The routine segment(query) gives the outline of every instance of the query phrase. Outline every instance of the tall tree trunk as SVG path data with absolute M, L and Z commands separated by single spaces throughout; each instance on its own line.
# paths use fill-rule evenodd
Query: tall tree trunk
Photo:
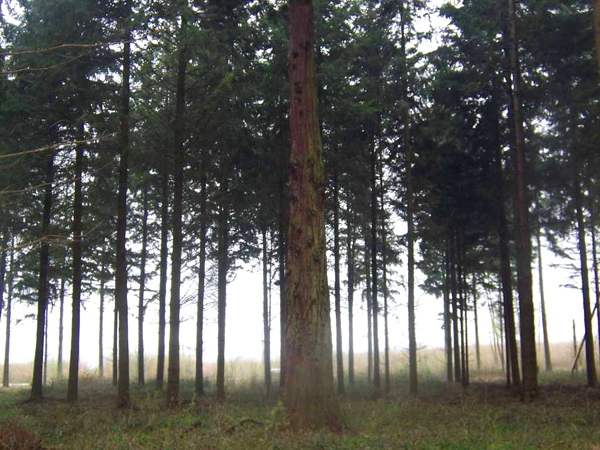
M 10 260 L 8 282 L 8 293 L 6 307 L 6 326 L 5 347 L 3 371 L 3 387 L 9 388 L 10 348 L 10 337 L 12 314 L 12 302 L 14 287 L 14 279 L 16 268 L 14 264 L 14 250 L 12 249 L 14 246 L 14 239 L 13 239 L 10 252 Z
M 337 386 L 337 394 L 345 394 L 343 362 L 343 350 L 342 341 L 341 308 L 340 275 L 340 250 L 339 227 L 339 195 L 338 174 L 337 161 L 333 178 L 333 195 L 334 235 L 334 286 L 335 308 L 336 334 L 336 354 Z
M 267 229 L 265 225 L 262 230 L 262 242 L 263 276 L 263 323 L 264 345 L 263 351 L 264 367 L 264 377 L 265 381 L 266 397 L 270 399 L 271 391 L 271 384 L 270 337 L 270 321 L 269 298 L 269 284 L 268 279 L 269 274 L 267 240 Z
M 515 214 L 515 238 L 517 258 L 517 279 L 519 298 L 522 370 L 523 374 L 521 394 L 523 401 L 531 401 L 538 396 L 537 363 L 536 352 L 534 308 L 533 303 L 531 263 L 531 236 L 529 224 L 529 200 L 527 194 L 526 166 L 524 126 L 524 120 L 522 112 L 521 77 L 519 62 L 516 23 L 516 0 L 508 0 L 508 15 L 510 62 L 512 81 L 512 101 L 511 106 L 514 123 L 515 143 L 515 172 L 516 192 L 514 204 Z
M 203 353 L 203 336 L 205 289 L 206 259 L 207 223 L 207 190 L 206 157 L 203 153 L 202 158 L 201 176 L 200 209 L 200 241 L 199 258 L 198 281 L 197 317 L 196 334 L 196 352 L 195 391 L 197 396 L 204 396 Z
M 82 195 L 83 163 L 83 148 L 82 144 L 77 144 L 75 148 L 76 155 L 75 166 L 75 184 L 73 211 L 73 241 L 72 245 L 73 265 L 72 304 L 71 345 L 70 351 L 69 374 L 67 398 L 69 402 L 76 402 L 78 398 L 79 364 L 80 322 L 80 316 L 82 285 L 82 217 L 83 210 Z M 77 139 L 80 143 L 84 137 L 84 123 L 79 123 L 77 133 Z
M 35 353 L 31 394 L 31 399 L 43 399 L 42 380 L 45 319 L 48 300 L 48 280 L 49 258 L 49 249 L 50 245 L 47 239 L 43 239 L 40 249 L 40 259 L 38 285 L 38 304 Z M 54 162 L 54 151 L 47 158 L 45 172 L 45 180 L 42 227 L 42 237 L 47 238 L 50 226 L 53 198 Z M 52 143 L 56 143 L 56 139 L 52 139 Z
M 367 350 L 368 382 L 371 383 L 373 375 L 373 361 L 372 328 L 372 293 L 371 270 L 371 252 L 370 239 L 368 235 L 368 227 L 366 221 L 364 226 L 365 244 L 364 261 L 365 269 L 366 291 L 367 322 L 367 343 L 368 345 Z
M 160 235 L 160 251 L 159 274 L 159 304 L 158 337 L 157 367 L 156 384 L 156 390 L 162 390 L 164 382 L 165 362 L 166 320 L 167 273 L 168 269 L 168 245 L 169 223 L 169 211 L 168 207 L 169 197 L 169 159 L 168 154 L 165 150 L 163 153 L 163 162 L 161 172 L 161 201 L 160 212 L 161 216 Z
M 382 252 L 382 289 L 384 300 L 384 392 L 387 397 L 391 390 L 390 369 L 389 327 L 388 318 L 388 297 L 387 270 L 387 233 L 386 226 L 385 203 L 385 188 L 383 168 L 383 161 L 381 161 L 380 168 L 380 190 L 381 224 Z
M 473 296 L 474 318 L 475 329 L 476 347 L 476 358 L 477 370 L 480 371 L 481 369 L 481 356 L 479 334 L 478 311 L 477 303 L 478 303 L 476 284 L 475 274 L 474 272 L 472 277 L 473 283 L 472 290 L 473 288 Z
M 587 255 L 587 249 L 585 235 L 585 226 L 583 214 L 583 197 L 581 185 L 580 174 L 576 165 L 573 182 L 574 182 L 574 192 L 577 222 L 578 241 L 580 260 L 580 270 L 582 285 L 582 291 L 584 315 L 584 331 L 585 339 L 586 361 L 587 381 L 588 387 L 597 387 L 597 374 L 595 365 L 595 361 L 593 337 L 592 316 L 590 301 Z
M 459 237 L 457 240 L 457 251 L 458 255 L 457 268 L 458 290 L 458 299 L 460 315 L 460 326 L 461 370 L 461 380 L 463 388 L 468 386 L 468 376 L 466 366 L 466 343 L 465 324 L 466 320 L 465 316 L 466 310 L 465 291 L 463 271 L 463 265 L 464 261 L 462 257 L 462 251 L 460 239 Z
M 61 284 L 60 289 L 59 300 L 60 304 L 59 309 L 59 331 L 58 354 L 58 358 L 57 375 L 58 379 L 62 379 L 64 375 L 63 372 L 63 350 L 64 328 L 64 311 L 65 291 L 65 287 L 66 281 L 63 279 L 61 279 Z
M 114 317 L 113 340 L 113 347 L 112 356 L 113 360 L 112 369 L 112 383 L 114 387 L 118 386 L 118 333 L 119 327 L 118 312 L 118 308 L 116 304 L 116 297 L 115 299 Z
M 4 298 L 6 287 L 6 277 L 7 255 L 8 251 L 4 250 L 0 259 L 0 324 L 4 305 Z M 5 233 L 1 242 L 0 241 L 0 245 L 3 249 L 7 246 L 8 242 L 6 233 Z
M 596 234 L 595 213 L 593 205 L 589 205 L 590 219 L 590 225 L 592 241 L 592 246 L 593 268 L 594 276 L 595 298 L 595 307 L 597 312 L 598 326 L 598 333 L 599 351 L 600 349 L 600 289 L 599 270 L 598 266 L 597 243 Z M 599 353 L 600 356 L 600 350 Z
M 512 272 L 509 253 L 509 238 L 506 207 L 506 184 L 503 167 L 499 118 L 496 106 L 494 106 L 495 124 L 493 135 L 494 148 L 495 152 L 494 158 L 496 183 L 496 205 L 498 242 L 500 257 L 500 273 L 505 329 L 504 337 L 507 357 L 507 387 L 513 386 L 516 388 L 520 388 L 520 377 L 516 336 L 516 327 L 514 313 L 514 305 L 512 279 Z M 497 106 L 497 100 L 494 96 L 493 101 Z
M 115 290 L 115 299 L 118 311 L 119 340 L 118 344 L 118 403 L 120 407 L 130 407 L 129 348 L 128 333 L 127 272 L 126 237 L 127 223 L 127 201 L 129 154 L 130 147 L 129 142 L 130 126 L 129 122 L 130 106 L 131 37 L 132 0 L 126 0 L 125 34 L 123 47 L 123 69 L 121 101 L 120 157 L 118 191 L 117 222 Z
M 538 264 L 539 282 L 541 314 L 543 333 L 545 363 L 546 371 L 551 372 L 552 370 L 552 365 L 549 340 L 546 314 L 544 290 L 543 273 L 542 250 L 540 229 L 538 228 L 537 235 L 536 233 L 538 252 Z
M 103 340 L 104 332 L 103 334 L 104 320 L 105 288 L 105 284 L 104 275 L 106 268 L 103 254 L 103 256 L 101 271 L 100 289 L 99 293 L 100 297 L 99 316 L 99 341 L 98 339 L 99 347 L 99 363 L 98 367 L 99 377 L 102 378 L 104 377 L 104 357 Z
M 286 326 L 286 381 L 284 395 L 284 403 L 293 429 L 324 427 L 334 430 L 341 430 L 342 424 L 341 415 L 334 389 L 329 295 L 327 279 L 324 200 L 325 181 L 317 105 L 317 89 L 315 83 L 313 8 L 311 0 L 289 0 L 290 46 L 289 78 L 291 87 L 290 116 L 291 128 L 290 219 L 288 231 L 286 298 L 288 304 Z
M 43 380 L 43 384 L 47 386 L 47 380 L 48 358 L 48 318 L 49 312 L 47 307 L 45 320 L 44 335 L 45 342 L 44 347 L 44 359 Z
M 227 284 L 227 279 L 229 262 L 228 258 L 229 238 L 229 208 L 226 203 L 228 198 L 228 178 L 224 161 L 221 162 L 220 189 L 220 196 L 221 204 L 219 205 L 218 222 L 218 247 L 217 251 L 218 267 L 218 300 L 217 304 L 218 314 L 217 321 L 218 325 L 217 356 L 217 374 L 216 379 L 217 397 L 219 401 L 225 401 L 225 340 L 226 318 Z
M 373 397 L 376 398 L 380 397 L 381 393 L 380 364 L 379 347 L 378 317 L 379 316 L 378 305 L 378 272 L 377 257 L 378 253 L 377 244 L 377 216 L 378 206 L 377 183 L 376 171 L 377 163 L 377 155 L 373 138 L 371 153 L 371 243 L 371 263 L 373 326 L 373 360 L 374 388 Z
M 144 333 L 145 297 L 146 273 L 147 248 L 148 234 L 148 217 L 149 213 L 148 206 L 148 187 L 146 183 L 143 189 L 143 196 L 142 200 L 143 204 L 142 231 L 142 243 L 140 267 L 140 280 L 139 291 L 138 314 L 138 383 L 141 387 L 145 385 L 144 366 Z
M 456 269 L 456 248 L 454 234 L 454 232 L 449 240 L 449 257 L 451 285 L 452 307 L 452 317 L 454 361 L 454 381 L 458 382 L 462 380 L 462 368 L 460 356 L 461 352 L 461 347 L 459 337 L 459 305 Z
M 444 255 L 444 320 L 445 342 L 446 368 L 446 378 L 448 382 L 453 382 L 453 365 L 452 342 L 452 316 L 450 310 L 450 293 L 451 289 L 450 260 L 450 247 L 449 240 L 447 240 Z
M 355 230 L 352 216 L 349 209 L 348 211 L 347 226 L 347 274 L 348 296 L 348 374 L 350 386 L 354 386 L 355 380 L 354 353 L 354 303 L 355 281 L 355 251 L 356 239 L 354 234 Z
M 288 197 L 286 188 L 288 176 L 288 165 L 285 161 L 284 152 L 281 152 L 281 158 L 279 200 L 279 213 L 278 230 L 279 244 L 278 249 L 279 271 L 280 316 L 280 373 L 279 384 L 281 389 L 285 386 L 286 366 L 286 347 L 285 343 L 286 313 L 286 275 L 285 277 L 287 231 L 289 207 L 288 202 Z
M 185 106 L 186 76 L 189 54 L 189 43 L 186 36 L 187 28 L 186 10 L 188 5 L 186 0 L 181 0 L 179 4 L 181 21 L 180 32 L 184 40 L 179 45 L 177 81 L 176 92 L 176 108 L 174 130 L 174 146 L 173 150 L 174 172 L 173 217 L 173 232 L 171 276 L 170 317 L 169 338 L 169 357 L 167 391 L 167 401 L 170 407 L 176 407 L 179 402 L 180 372 L 180 346 L 179 342 L 180 316 L 180 296 L 183 236 L 183 197 L 185 153 L 184 147 L 185 133 Z
M 408 270 L 408 305 L 409 351 L 410 393 L 414 396 L 418 395 L 417 362 L 416 321 L 415 316 L 415 302 L 414 293 L 415 287 L 414 272 L 415 268 L 414 245 L 415 237 L 414 228 L 414 208 L 413 203 L 414 199 L 412 173 L 412 150 L 410 130 L 410 115 L 408 107 L 409 103 L 408 85 L 404 82 L 403 93 L 403 100 L 404 106 L 403 111 L 404 133 L 404 143 L 406 155 L 407 221 Z M 405 63 L 405 72 L 406 72 L 407 53 L 406 48 L 406 35 L 405 30 L 408 5 L 402 0 L 401 5 L 401 46 L 402 58 Z M 407 73 L 403 77 L 406 81 L 407 77 Z
M 578 353 L 578 349 L 575 320 L 574 319 L 572 323 L 573 333 L 573 352 L 574 360 L 573 369 L 571 369 L 575 372 L 578 372 L 579 366 Z

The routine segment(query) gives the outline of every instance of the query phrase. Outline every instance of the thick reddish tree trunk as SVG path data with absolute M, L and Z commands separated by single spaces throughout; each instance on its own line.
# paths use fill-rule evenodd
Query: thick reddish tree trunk
M 340 411 L 334 388 L 329 293 L 327 279 L 324 200 L 325 181 L 318 116 L 315 78 L 314 37 L 312 0 L 289 0 L 290 39 L 291 129 L 290 194 L 290 218 L 288 231 L 286 289 L 287 313 L 285 342 L 286 346 L 286 382 L 284 392 L 284 401 L 292 429 L 323 427 L 341 431 L 342 423 Z

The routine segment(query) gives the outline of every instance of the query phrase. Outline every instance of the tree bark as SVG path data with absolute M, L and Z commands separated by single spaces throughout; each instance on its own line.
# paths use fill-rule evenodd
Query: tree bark
M 598 382 L 595 361 L 593 337 L 592 316 L 590 300 L 587 254 L 587 249 L 585 235 L 585 224 L 583 214 L 583 197 L 579 170 L 576 165 L 573 182 L 574 182 L 574 192 L 577 222 L 578 241 L 580 261 L 580 271 L 582 286 L 582 291 L 584 315 L 584 323 L 587 381 L 588 387 L 596 387 Z
M 269 273 L 268 260 L 267 235 L 267 228 L 265 225 L 262 230 L 262 251 L 263 273 L 263 325 L 264 345 L 263 349 L 264 371 L 264 377 L 266 393 L 266 397 L 270 399 L 271 393 L 271 374 L 270 325 L 269 294 L 269 286 L 268 277 Z
M 65 287 L 66 281 L 63 279 L 61 279 L 61 284 L 59 298 L 60 305 L 59 308 L 59 335 L 58 356 L 57 375 L 58 379 L 62 379 L 64 375 L 63 372 L 63 350 L 64 328 L 64 309 L 65 291 Z
M 461 352 L 461 347 L 459 337 L 459 306 L 456 271 L 456 248 L 454 235 L 452 235 L 449 240 L 449 258 L 451 285 L 452 307 L 452 320 L 454 351 L 454 381 L 457 382 L 462 381 L 462 368 L 460 356 Z
M 10 258 L 8 282 L 8 291 L 6 307 L 6 326 L 5 347 L 3 371 L 3 387 L 9 388 L 10 368 L 10 337 L 12 314 L 12 301 L 14 289 L 14 279 L 16 268 L 14 264 L 14 250 L 11 249 L 10 254 Z M 14 247 L 14 240 L 11 246 Z
M 481 356 L 479 334 L 478 311 L 477 302 L 478 304 L 476 284 L 475 273 L 473 273 L 473 287 L 472 285 L 473 293 L 474 319 L 475 328 L 476 348 L 476 358 L 477 370 L 480 371 L 481 369 Z
M 113 360 L 112 369 L 112 383 L 114 387 L 118 386 L 118 332 L 119 328 L 118 311 L 118 307 L 116 304 L 116 296 L 115 298 L 114 317 L 113 340 L 113 347 L 112 356 Z
M 289 210 L 287 190 L 286 188 L 288 176 L 288 164 L 284 156 L 284 152 L 281 152 L 280 171 L 279 208 L 279 216 L 278 231 L 279 243 L 278 248 L 279 270 L 280 317 L 280 374 L 279 383 L 281 389 L 285 386 L 286 364 L 285 328 L 286 326 L 286 299 L 285 295 L 286 289 L 286 277 L 285 275 L 287 230 Z
M 414 293 L 415 287 L 414 272 L 415 268 L 414 245 L 415 237 L 414 228 L 414 199 L 412 173 L 412 150 L 410 130 L 410 115 L 408 107 L 409 103 L 408 87 L 407 82 L 403 84 L 403 98 L 404 106 L 403 111 L 404 133 L 404 143 L 406 155 L 406 184 L 407 192 L 406 196 L 407 208 L 407 235 L 408 257 L 408 305 L 409 351 L 410 393 L 414 396 L 418 396 L 417 361 L 417 350 L 416 333 L 415 304 Z M 407 59 L 405 27 L 406 27 L 406 18 L 408 6 L 405 6 L 404 0 L 401 1 L 401 49 L 403 61 L 406 63 Z M 404 79 L 407 79 L 407 73 L 404 73 Z
M 340 255 L 339 222 L 339 193 L 338 174 L 337 161 L 333 178 L 333 188 L 334 242 L 334 286 L 335 308 L 336 334 L 336 360 L 337 382 L 337 394 L 345 394 L 343 362 L 343 355 L 341 315 L 340 269 Z
M 158 338 L 157 366 L 156 385 L 156 390 L 162 390 L 164 383 L 165 361 L 166 319 L 167 272 L 168 270 L 168 255 L 169 213 L 168 203 L 169 201 L 169 159 L 168 154 L 165 150 L 163 153 L 163 162 L 161 172 L 161 202 L 160 251 L 159 274 L 159 305 Z
M 0 259 L 0 322 L 1 324 L 2 313 L 4 309 L 4 297 L 6 289 L 6 277 L 7 255 L 7 250 L 2 251 L 2 255 Z M 2 242 L 0 244 L 1 247 L 4 248 L 6 247 L 8 242 L 6 232 L 3 236 Z
M 141 387 L 145 385 L 144 348 L 144 329 L 146 274 L 147 247 L 148 235 L 148 217 L 149 213 L 148 206 L 148 187 L 145 183 L 143 190 L 142 198 L 143 206 L 142 229 L 142 244 L 140 266 L 140 280 L 139 291 L 138 314 L 138 383 Z
M 129 348 L 128 333 L 127 270 L 126 239 L 127 221 L 127 201 L 129 154 L 130 114 L 130 104 L 131 40 L 131 28 L 132 0 L 126 0 L 125 34 L 123 48 L 123 65 L 121 103 L 120 153 L 117 218 L 115 299 L 118 311 L 119 340 L 118 344 L 118 403 L 120 407 L 130 407 Z
M 380 168 L 380 191 L 381 225 L 382 252 L 382 289 L 384 300 L 384 392 L 387 397 L 391 390 L 390 367 L 389 327 L 388 318 L 388 301 L 387 264 L 387 234 L 386 225 L 385 202 L 385 189 L 383 169 L 383 161 L 381 161 Z
M 347 273 L 348 295 L 348 339 L 349 343 L 348 352 L 348 374 L 350 386 L 354 386 L 355 382 L 354 353 L 354 316 L 353 318 L 355 283 L 355 251 L 356 239 L 354 234 L 355 230 L 352 216 L 349 208 L 348 213 L 347 224 Z
M 286 381 L 284 393 L 284 401 L 292 429 L 327 428 L 338 431 L 342 428 L 341 414 L 334 389 L 329 295 L 327 279 L 324 198 L 325 181 L 317 105 L 317 91 L 315 83 L 315 71 L 313 9 L 311 0 L 289 0 L 290 46 L 289 74 L 291 89 L 291 102 L 290 120 L 291 124 L 290 221 L 288 231 L 286 286 L 287 313 L 286 328 Z
M 372 323 L 372 293 L 371 270 L 371 250 L 370 239 L 368 235 L 368 226 L 365 219 L 364 230 L 365 241 L 364 262 L 365 269 L 366 291 L 367 325 L 367 341 L 368 346 L 367 350 L 368 382 L 371 383 L 373 376 L 373 356 Z
M 50 245 L 47 239 L 43 239 L 40 249 L 40 259 L 38 283 L 38 304 L 35 353 L 31 394 L 31 399 L 43 399 L 42 380 L 45 319 L 48 300 L 48 280 L 49 258 L 49 249 Z M 45 172 L 45 180 L 42 227 L 42 237 L 47 238 L 50 226 L 53 200 L 54 162 L 54 151 L 47 158 Z M 53 143 L 56 143 L 56 139 L 52 139 Z
M 103 253 L 102 258 L 103 258 L 102 262 L 101 271 L 100 290 L 99 293 L 100 297 L 99 316 L 99 341 L 98 339 L 99 347 L 99 363 L 98 370 L 100 379 L 104 377 L 104 361 L 103 340 L 104 332 L 103 334 L 104 320 L 105 288 L 105 284 L 104 275 L 106 268 Z
M 228 255 L 229 241 L 229 207 L 227 203 L 228 195 L 228 176 L 226 172 L 225 162 L 221 161 L 220 188 L 220 196 L 221 204 L 219 205 L 218 222 L 218 246 L 217 250 L 218 278 L 218 296 L 217 305 L 218 313 L 217 322 L 218 326 L 217 353 L 217 373 L 216 380 L 217 398 L 220 402 L 225 400 L 225 341 L 226 319 L 227 285 L 227 281 L 229 261 Z
M 184 40 L 179 45 L 177 80 L 176 91 L 176 108 L 174 130 L 174 146 L 173 150 L 174 170 L 173 221 L 173 231 L 171 277 L 170 315 L 169 340 L 169 358 L 167 392 L 167 402 L 170 407 L 176 407 L 179 402 L 180 372 L 180 346 L 179 342 L 180 316 L 180 299 L 183 232 L 183 197 L 185 153 L 184 149 L 185 129 L 185 106 L 186 76 L 189 54 L 189 43 L 185 34 L 187 30 L 187 22 L 185 10 L 187 6 L 187 0 L 182 0 L 180 4 L 181 25 L 179 30 Z
M 373 365 L 374 385 L 373 398 L 379 398 L 381 394 L 380 361 L 379 348 L 378 315 L 379 317 L 378 304 L 378 272 L 377 257 L 378 253 L 377 238 L 377 234 L 378 222 L 377 218 L 378 206 L 377 183 L 376 171 L 377 161 L 377 153 L 375 147 L 374 137 L 371 152 L 371 248 L 371 265 L 372 297 L 373 323 Z
M 451 289 L 450 260 L 450 247 L 449 240 L 447 240 L 444 255 L 444 281 L 445 279 L 444 288 L 444 320 L 445 342 L 446 368 L 446 378 L 448 382 L 453 382 L 453 365 L 452 342 L 452 316 L 450 310 L 450 293 Z
M 595 217 L 595 213 L 593 205 L 589 205 L 590 219 L 590 224 L 592 243 L 593 270 L 594 276 L 595 298 L 596 309 L 597 313 L 598 327 L 598 337 L 599 351 L 600 349 L 600 284 L 598 264 L 596 230 Z
M 519 298 L 522 370 L 523 374 L 521 396 L 524 402 L 531 401 L 537 397 L 538 390 L 535 327 L 532 284 L 531 261 L 531 235 L 529 223 L 529 201 L 527 193 L 525 141 L 522 110 L 521 77 L 518 54 L 518 47 L 516 25 L 516 0 L 508 0 L 509 51 L 512 80 L 512 115 L 514 123 L 515 147 L 515 170 L 516 193 L 514 204 L 515 214 L 515 239 L 517 255 L 517 279 Z
M 207 223 L 207 191 L 206 156 L 202 154 L 200 205 L 200 241 L 199 258 L 198 281 L 198 295 L 197 314 L 196 337 L 196 352 L 195 391 L 197 396 L 204 396 L 203 353 L 203 335 L 205 291 L 206 259 Z
M 538 261 L 539 284 L 540 296 L 540 300 L 541 314 L 543 333 L 544 346 L 545 364 L 546 371 L 551 372 L 552 370 L 552 365 L 549 340 L 546 314 L 544 290 L 543 273 L 542 253 L 541 236 L 539 228 L 537 233 Z
M 83 209 L 82 190 L 83 168 L 83 146 L 79 143 L 75 148 L 76 155 L 75 166 L 75 184 L 73 211 L 73 236 L 72 251 L 73 259 L 72 310 L 71 339 L 68 388 L 67 397 L 69 402 L 76 402 L 78 398 L 79 364 L 80 322 L 80 316 L 82 285 L 82 217 Z M 84 136 L 84 124 L 79 123 L 77 133 L 77 140 L 81 142 Z

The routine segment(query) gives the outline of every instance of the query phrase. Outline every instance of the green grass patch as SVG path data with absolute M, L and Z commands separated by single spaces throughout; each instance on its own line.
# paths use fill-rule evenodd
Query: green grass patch
M 395 384 L 396 389 L 388 399 L 370 400 L 368 385 L 362 379 L 359 387 L 339 399 L 346 426 L 342 433 L 332 433 L 321 430 L 299 433 L 287 432 L 285 411 L 278 398 L 265 399 L 261 385 L 254 382 L 236 384 L 223 404 L 217 402 L 213 392 L 202 398 L 194 398 L 191 384 L 183 383 L 181 406 L 173 410 L 166 408 L 163 394 L 148 388 L 132 388 L 133 408 L 124 410 L 116 408 L 116 393 L 110 383 L 87 378 L 80 384 L 80 400 L 75 406 L 66 402 L 66 386 L 61 382 L 45 388 L 46 399 L 41 402 L 27 402 L 29 391 L 22 388 L 0 389 L 0 430 L 13 429 L 24 430 L 38 438 L 45 449 L 262 449 L 281 450 L 304 449 L 326 450 L 343 449 L 493 449 L 600 449 L 600 391 L 555 376 L 542 388 L 540 398 L 531 405 L 520 404 L 518 396 L 498 384 L 475 382 L 469 390 L 431 378 L 421 380 L 421 398 L 410 399 L 404 385 Z

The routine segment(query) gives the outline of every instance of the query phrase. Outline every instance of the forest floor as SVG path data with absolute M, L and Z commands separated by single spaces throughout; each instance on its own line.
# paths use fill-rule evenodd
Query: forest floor
M 539 398 L 532 404 L 522 404 L 515 393 L 507 390 L 500 379 L 485 381 L 479 378 L 473 380 L 469 389 L 432 378 L 420 381 L 420 398 L 414 400 L 406 393 L 407 379 L 394 379 L 395 390 L 386 398 L 374 401 L 370 398 L 368 386 L 364 382 L 339 399 L 346 426 L 342 433 L 333 433 L 323 430 L 299 433 L 287 432 L 284 408 L 276 395 L 270 400 L 265 399 L 261 384 L 255 381 L 231 388 L 225 403 L 218 403 L 212 393 L 198 400 L 192 396 L 192 384 L 183 383 L 181 406 L 173 411 L 165 407 L 164 395 L 150 388 L 132 387 L 133 408 L 124 410 L 116 408 L 116 392 L 109 382 L 91 378 L 80 379 L 80 401 L 74 405 L 66 402 L 66 384 L 57 382 L 45 388 L 45 399 L 41 402 L 28 402 L 29 390 L 21 386 L 0 390 L 0 449 L 245 449 L 320 449 L 587 449 L 600 449 L 600 389 L 587 389 L 581 379 L 572 380 L 567 374 L 556 374 L 543 380 Z

